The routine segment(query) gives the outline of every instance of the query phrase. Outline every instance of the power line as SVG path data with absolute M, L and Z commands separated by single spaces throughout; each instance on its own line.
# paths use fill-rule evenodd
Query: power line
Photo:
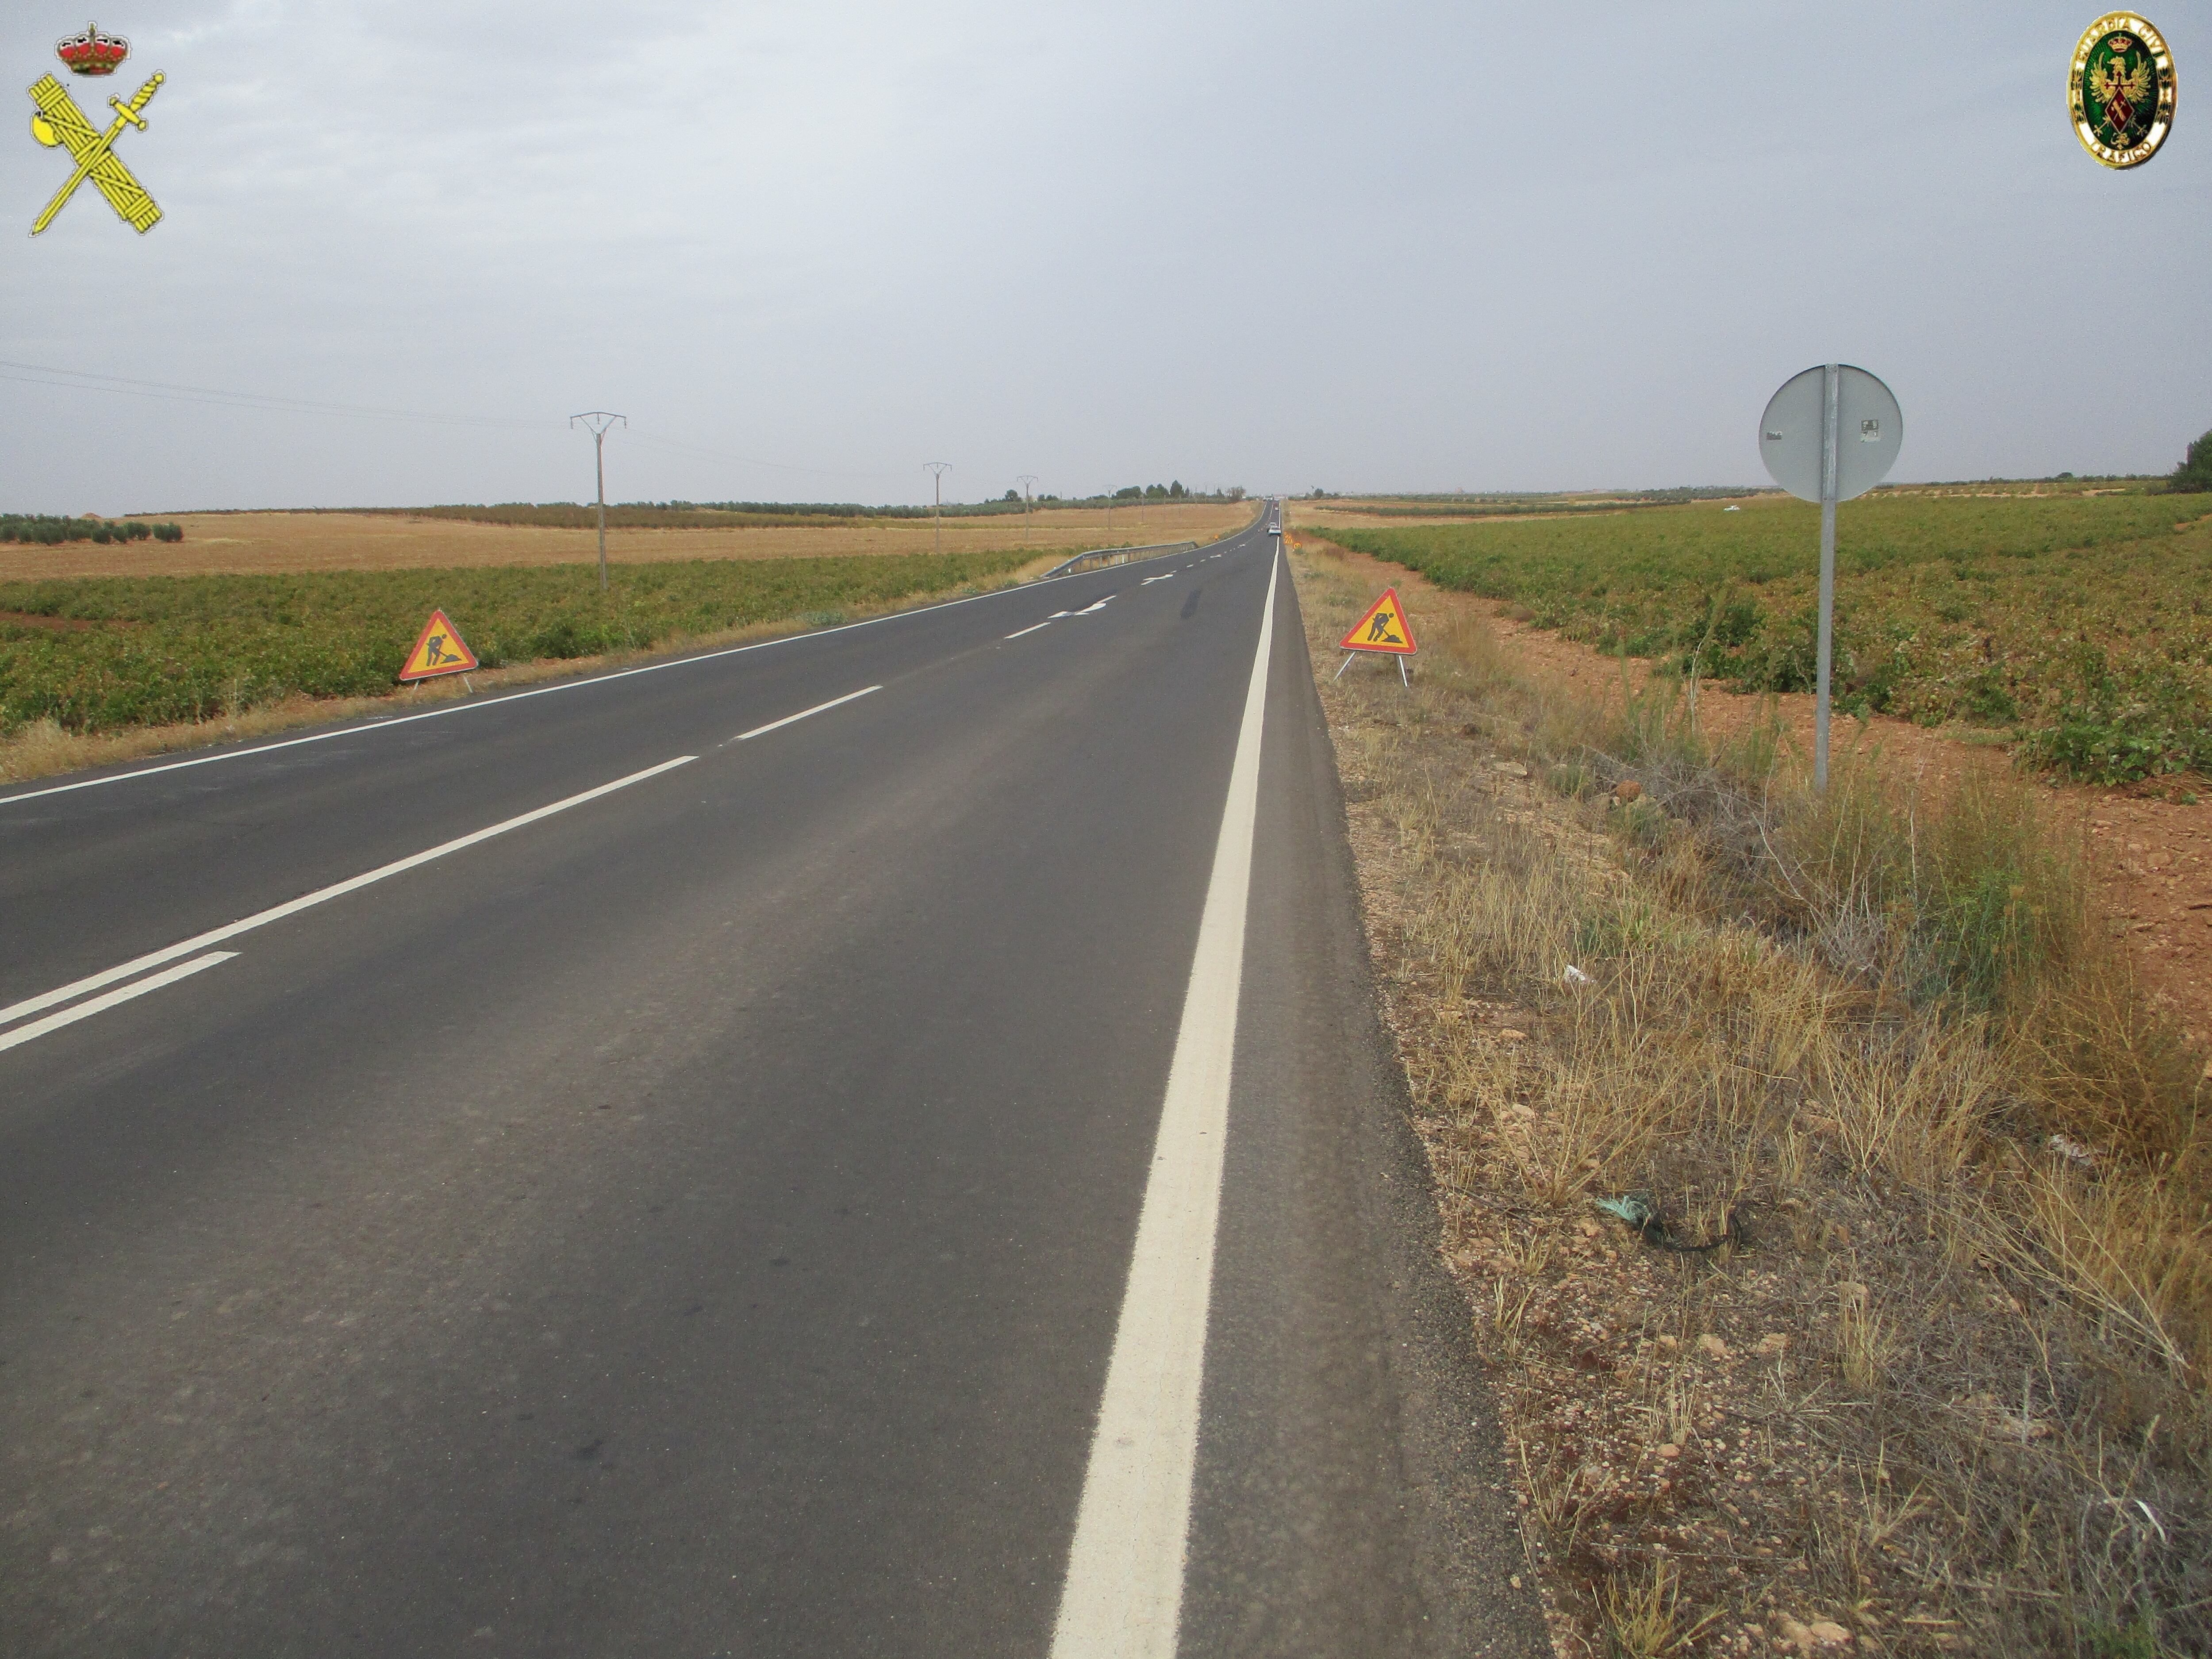
M 167 401 L 186 402 L 252 410 L 520 430 L 558 430 L 561 423 L 544 420 L 423 412 L 154 381 L 0 360 L 0 380 L 62 389 L 100 392 Z
M 725 452 L 633 431 L 630 441 L 659 448 L 719 460 L 789 472 L 830 477 L 860 478 L 880 480 L 894 476 L 865 470 L 825 468 L 790 464 Z
M 521 417 L 442 414 L 345 404 L 114 376 L 74 369 L 0 360 L 0 381 L 131 396 L 157 401 L 182 402 L 252 411 L 322 415 L 338 417 L 526 431 L 561 430 L 561 422 Z M 820 477 L 880 479 L 891 476 L 867 471 L 806 466 L 703 447 L 641 432 L 632 432 L 632 440 L 654 447 L 736 464 Z
M 0 381 L 236 410 L 498 430 L 546 432 L 565 429 L 564 423 L 544 419 L 432 412 L 343 403 L 112 375 L 71 368 L 0 359 Z M 795 464 L 704 447 L 632 429 L 629 441 L 662 450 L 732 464 L 811 477 L 885 482 L 900 476 L 866 469 L 830 468 Z

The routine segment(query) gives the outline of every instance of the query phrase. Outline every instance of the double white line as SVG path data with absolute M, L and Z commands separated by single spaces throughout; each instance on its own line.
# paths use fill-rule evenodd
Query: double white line
M 482 829 L 0 1009 L 1 1052 L 231 959 L 237 952 L 209 949 L 240 935 L 691 763 L 696 757 L 683 756 Z M 18 1025 L 16 1022 L 43 1013 L 44 1017 Z

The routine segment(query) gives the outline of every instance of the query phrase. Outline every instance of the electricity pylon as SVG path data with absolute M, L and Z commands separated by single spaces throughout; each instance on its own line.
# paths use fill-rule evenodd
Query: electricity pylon
M 571 416 L 571 427 L 581 422 L 594 435 L 597 467 L 599 586 L 603 594 L 608 588 L 608 580 L 604 470 L 604 438 L 607 430 L 618 421 L 626 427 L 626 416 L 602 410 L 593 410 Z
M 943 475 L 951 470 L 951 464 L 933 461 L 923 465 L 935 475 L 936 483 L 935 507 L 933 514 L 933 522 L 935 529 L 934 551 L 941 556 L 941 489 Z

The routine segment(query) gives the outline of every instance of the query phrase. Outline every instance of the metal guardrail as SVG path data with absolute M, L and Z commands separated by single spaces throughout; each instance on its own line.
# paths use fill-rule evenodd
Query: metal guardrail
M 1124 562 L 1139 556 L 1156 556 L 1179 551 L 1194 550 L 1200 544 L 1188 540 L 1181 542 L 1120 548 L 1096 550 L 1080 554 L 1042 574 L 1036 580 L 1044 580 Z

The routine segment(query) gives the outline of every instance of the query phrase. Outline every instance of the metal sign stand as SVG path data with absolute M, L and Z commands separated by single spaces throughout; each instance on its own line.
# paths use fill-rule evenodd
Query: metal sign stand
M 1761 418 L 1761 458 L 1776 482 L 1799 498 L 1820 502 L 1821 514 L 1816 678 L 1814 787 L 1824 791 L 1827 782 L 1832 686 L 1837 505 L 1874 487 L 1891 469 L 1902 444 L 1902 417 L 1894 397 L 1878 378 L 1850 365 L 1832 363 L 1803 371 L 1778 389 Z
M 1823 368 L 1821 507 L 1816 659 L 1816 708 L 1814 789 L 1825 791 L 1828 774 L 1835 567 L 1840 365 L 1829 363 Z
M 1335 675 L 1332 677 L 1333 682 L 1339 679 L 1352 660 L 1361 653 L 1355 652 L 1347 652 L 1345 659 Z M 1410 682 L 1406 665 L 1406 658 L 1401 654 L 1396 659 L 1401 676 L 1401 684 L 1410 690 Z

